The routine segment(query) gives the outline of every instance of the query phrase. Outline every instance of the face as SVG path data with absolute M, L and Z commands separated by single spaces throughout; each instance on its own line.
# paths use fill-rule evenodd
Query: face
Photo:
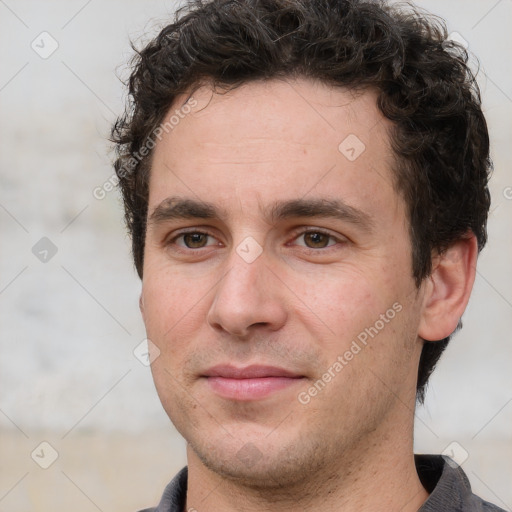
M 378 111 L 374 92 L 357 93 L 307 80 L 254 82 L 220 95 L 205 87 L 194 92 L 192 100 L 183 108 L 186 97 L 179 98 L 169 115 L 182 106 L 180 120 L 156 145 L 152 163 L 141 306 L 149 338 L 160 352 L 151 367 L 163 408 L 189 444 L 189 457 L 217 473 L 256 485 L 286 485 L 316 471 L 345 467 L 383 441 L 411 432 L 417 369 L 421 346 L 417 334 L 421 313 L 422 291 L 416 288 L 412 276 L 411 250 L 405 204 L 393 185 L 393 159 L 388 136 L 390 125 Z

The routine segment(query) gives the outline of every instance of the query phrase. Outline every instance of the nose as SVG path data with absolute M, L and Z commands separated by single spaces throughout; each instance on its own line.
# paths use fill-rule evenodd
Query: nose
M 226 272 L 217 285 L 214 297 L 207 316 L 207 321 L 214 330 L 225 332 L 237 337 L 242 338 L 249 336 L 253 331 L 259 329 L 278 330 L 286 323 L 287 315 L 285 291 L 285 285 L 276 277 L 276 270 L 271 270 L 272 263 L 263 251 L 258 258 L 251 262 L 247 262 L 234 250 L 228 261 Z

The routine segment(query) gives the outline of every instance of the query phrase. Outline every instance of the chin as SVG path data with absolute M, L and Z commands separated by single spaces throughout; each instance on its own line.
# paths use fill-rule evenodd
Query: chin
M 213 472 L 239 485 L 256 490 L 282 489 L 304 484 L 315 472 L 325 470 L 326 452 L 325 444 L 299 441 L 295 443 L 281 439 L 280 445 L 276 446 L 266 441 L 249 441 L 241 446 L 226 446 L 221 443 L 209 445 L 189 443 L 190 448 L 200 460 L 204 466 Z

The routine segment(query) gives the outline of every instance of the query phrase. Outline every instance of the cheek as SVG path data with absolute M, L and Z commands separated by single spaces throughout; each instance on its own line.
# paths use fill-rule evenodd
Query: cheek
M 188 378 L 183 371 L 187 366 L 191 351 L 198 338 L 197 334 L 205 320 L 205 293 L 209 288 L 203 289 L 176 273 L 171 273 L 166 268 L 152 274 L 145 274 L 142 291 L 145 311 L 144 319 L 148 338 L 158 347 L 159 355 L 151 365 L 154 383 L 163 406 L 173 421 L 179 419 L 187 408 L 194 408 L 195 404 L 190 402 L 183 389 L 188 386 Z
M 353 414 L 356 422 L 357 415 L 353 408 L 353 403 L 361 403 L 361 408 L 370 407 L 367 412 L 370 416 L 373 405 L 382 402 L 384 410 L 390 404 L 394 396 L 400 394 L 405 382 L 413 382 L 417 366 L 411 363 L 415 348 L 414 323 L 414 312 L 411 304 L 406 303 L 404 294 L 396 287 L 386 287 L 359 276 L 359 279 L 340 279 L 335 283 L 325 282 L 311 293 L 307 301 L 315 306 L 312 313 L 306 310 L 304 314 L 310 316 L 301 320 L 302 324 L 312 326 L 316 316 L 321 317 L 323 324 L 318 330 L 310 329 L 310 341 L 316 344 L 321 358 L 317 368 L 319 380 L 330 382 L 317 401 L 339 405 L 338 412 L 332 414 L 334 419 Z M 414 375 L 410 374 L 412 368 Z
M 338 356 L 342 356 L 343 372 L 344 377 L 337 379 L 340 385 L 346 378 L 355 378 L 352 372 L 365 371 L 369 367 L 378 368 L 388 364 L 395 366 L 399 358 L 407 356 L 403 350 L 405 344 L 412 346 L 410 330 L 406 324 L 406 319 L 410 314 L 404 284 L 389 278 L 389 271 L 375 272 L 370 273 L 345 267 L 340 271 L 324 276 L 320 279 L 302 278 L 300 289 L 303 305 L 296 310 L 299 323 L 308 330 L 310 342 L 316 345 L 316 349 L 321 356 L 321 362 L 316 369 L 324 371 L 333 365 Z
M 333 270 L 328 274 L 301 277 L 295 286 L 298 297 L 303 304 L 302 310 L 312 318 L 322 322 L 330 334 L 337 339 L 345 339 L 362 327 L 370 320 L 389 307 L 386 291 L 381 290 L 375 285 L 375 281 L 365 273 L 355 269 L 345 268 L 338 271 Z
M 159 344 L 166 343 L 163 347 L 159 346 L 160 350 L 169 351 L 184 338 L 183 334 L 200 327 L 199 322 L 200 317 L 204 320 L 206 314 L 205 307 L 207 297 L 205 297 L 208 287 L 201 286 L 185 278 L 178 273 L 172 273 L 165 270 L 145 275 L 142 288 L 142 293 L 144 304 L 144 318 L 148 338 L 153 340 Z M 171 345 L 170 340 L 174 340 Z

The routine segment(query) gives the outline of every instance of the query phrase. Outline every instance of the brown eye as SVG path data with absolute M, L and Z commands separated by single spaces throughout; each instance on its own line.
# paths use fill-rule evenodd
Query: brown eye
M 311 231 L 312 232 L 307 232 L 303 234 L 305 245 L 310 248 L 324 248 L 333 244 L 329 244 L 331 236 L 321 232 L 317 232 Z
M 206 246 L 208 241 L 208 235 L 205 233 L 193 232 L 195 233 L 187 233 L 182 235 L 185 246 L 192 249 L 201 248 Z

